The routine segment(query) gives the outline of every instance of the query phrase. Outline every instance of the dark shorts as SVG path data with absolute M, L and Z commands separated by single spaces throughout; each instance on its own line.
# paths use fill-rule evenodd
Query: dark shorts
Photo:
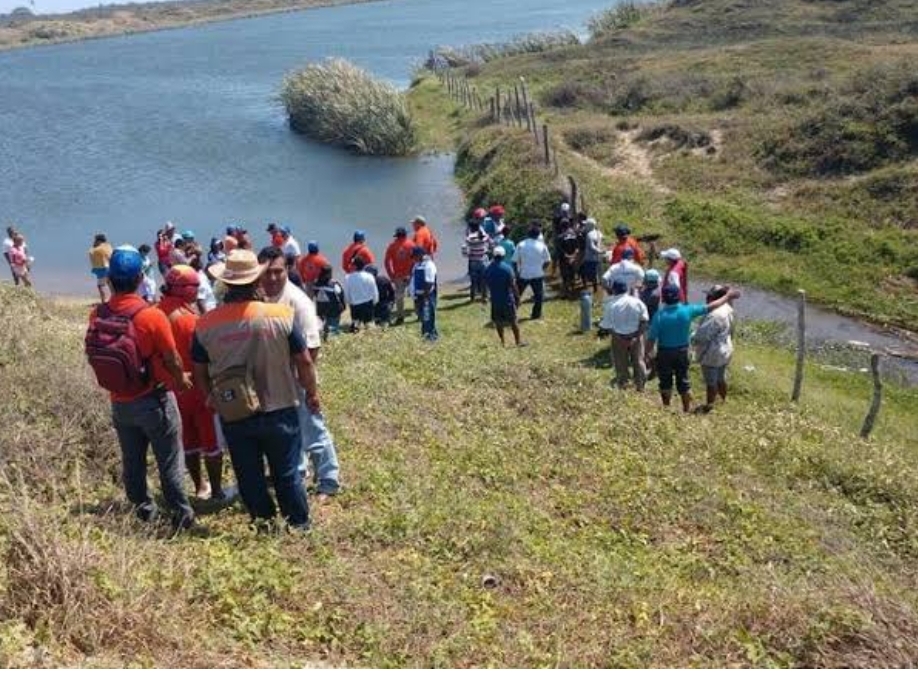
M 584 261 L 581 266 L 580 272 L 583 279 L 590 282 L 595 282 L 598 278 L 599 263 L 596 261 Z
M 709 387 L 715 387 L 722 383 L 726 383 L 726 366 L 718 367 L 702 366 L 701 368 L 705 383 Z
M 689 377 L 689 362 L 688 347 L 670 349 L 658 349 L 656 364 L 659 381 L 659 390 L 664 391 L 672 391 L 674 379 L 676 390 L 681 394 L 689 393 L 691 387 Z
M 516 313 L 516 308 L 514 304 L 503 304 L 498 306 L 492 304 L 491 311 L 491 319 L 496 326 L 509 326 L 514 324 L 517 320 Z
M 350 309 L 352 322 L 358 322 L 371 323 L 374 319 L 374 303 L 371 301 L 366 303 L 362 303 L 358 305 L 353 305 Z

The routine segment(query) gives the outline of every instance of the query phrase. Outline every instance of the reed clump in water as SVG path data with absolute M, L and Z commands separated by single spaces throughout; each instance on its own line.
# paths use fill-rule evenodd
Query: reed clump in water
M 310 64 L 288 75 L 283 83 L 280 97 L 286 109 L 291 127 L 317 140 L 346 148 L 365 155 L 407 155 L 414 151 L 416 143 L 416 129 L 403 94 L 390 84 L 376 79 L 368 73 L 343 59 L 329 59 L 319 63 Z

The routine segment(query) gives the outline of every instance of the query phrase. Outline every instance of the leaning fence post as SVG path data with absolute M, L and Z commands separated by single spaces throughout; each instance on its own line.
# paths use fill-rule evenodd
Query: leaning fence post
M 542 124 L 542 130 L 543 142 L 544 158 L 546 166 L 550 166 L 551 162 L 549 140 L 549 132 L 547 124 Z
M 490 113 L 492 122 L 495 122 L 497 119 L 495 103 L 495 98 L 491 96 L 489 100 L 490 108 Z
M 527 130 L 531 130 L 531 123 L 528 92 L 525 80 L 521 75 L 520 80 L 520 85 L 522 97 L 522 113 L 526 118 L 526 122 Z
M 806 334 L 805 319 L 806 295 L 805 290 L 801 289 L 798 292 L 798 308 L 797 341 L 796 366 L 792 397 L 792 402 L 798 402 L 800 398 L 804 371 L 805 349 L 805 332 Z
M 534 102 L 529 102 L 529 108 L 528 113 L 532 121 L 532 130 L 534 137 L 536 145 L 538 145 L 539 141 L 539 132 L 536 119 Z
M 578 193 L 578 187 L 574 177 L 569 175 L 567 178 L 569 182 L 571 191 L 570 200 L 571 210 L 575 215 L 578 211 L 577 207 Z
M 872 401 L 868 412 L 865 418 L 860 434 L 861 438 L 867 439 L 872 431 L 881 407 L 882 399 L 882 385 L 879 368 L 880 362 L 880 355 L 877 353 L 872 353 L 870 360 L 870 367 L 874 385 Z
M 522 117 L 521 98 L 519 88 L 517 85 L 514 85 L 514 92 L 515 102 L 514 115 L 516 123 L 518 126 L 522 127 Z

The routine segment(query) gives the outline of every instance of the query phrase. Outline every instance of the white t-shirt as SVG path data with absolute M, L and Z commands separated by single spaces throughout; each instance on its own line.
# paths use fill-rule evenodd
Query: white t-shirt
M 354 272 L 348 274 L 345 279 L 344 290 L 347 303 L 352 306 L 359 305 L 369 302 L 377 303 L 379 298 L 375 277 L 371 274 L 363 270 Z
M 199 285 L 197 298 L 203 307 L 204 311 L 207 312 L 217 307 L 217 301 L 211 284 L 204 271 L 200 269 L 197 273 L 199 281 Z
M 635 296 L 626 293 L 615 296 L 606 299 L 603 306 L 603 316 L 600 322 L 600 327 L 620 335 L 630 335 L 636 333 L 640 326 L 640 322 L 649 322 L 649 315 L 646 305 Z
M 285 243 L 281 247 L 282 251 L 286 257 L 292 255 L 298 258 L 301 254 L 301 248 L 297 241 L 290 235 Z
M 294 320 L 304 336 L 308 348 L 315 349 L 321 347 L 321 324 L 317 316 L 315 304 L 311 298 L 297 286 L 288 280 L 281 294 L 275 298 L 269 298 L 269 302 L 281 303 L 293 309 L 294 313 Z
M 586 233 L 585 237 L 586 245 L 586 249 L 584 253 L 584 261 L 591 262 L 600 262 L 602 254 L 602 233 L 594 227 L 594 229 Z
M 612 286 L 615 281 L 623 281 L 627 286 L 629 292 L 642 285 L 644 278 L 644 271 L 641 266 L 627 259 L 624 259 L 619 262 L 611 266 L 603 276 L 603 283 L 604 287 L 611 290 Z
M 519 277 L 524 280 L 544 278 L 544 265 L 551 262 L 551 257 L 548 248 L 543 242 L 528 237 L 519 243 L 514 253 L 513 262 L 517 263 L 519 271 Z

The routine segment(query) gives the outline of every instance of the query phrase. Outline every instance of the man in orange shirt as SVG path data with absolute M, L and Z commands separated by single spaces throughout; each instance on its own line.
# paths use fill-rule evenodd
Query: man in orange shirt
M 331 264 L 324 255 L 320 253 L 319 246 L 316 241 L 309 241 L 307 244 L 307 255 L 300 258 L 297 264 L 297 270 L 305 287 L 306 292 L 312 297 L 313 295 L 313 288 L 321 272 L 323 266 Z
M 344 250 L 342 257 L 342 267 L 345 272 L 349 274 L 356 271 L 354 264 L 354 260 L 359 256 L 367 266 L 375 263 L 375 257 L 366 244 L 366 236 L 365 232 L 361 230 L 356 230 L 353 236 L 353 243 Z
M 630 227 L 620 222 L 614 229 L 617 241 L 612 250 L 612 257 L 610 262 L 614 264 L 621 261 L 624 250 L 629 248 L 633 250 L 634 254 L 634 261 L 639 265 L 643 266 L 645 262 L 645 255 L 636 239 L 630 235 Z
M 414 245 L 423 248 L 432 258 L 436 253 L 438 249 L 438 242 L 423 216 L 416 216 L 412 222 L 414 233 L 413 237 Z
M 206 396 L 198 387 L 184 392 L 176 389 L 176 398 L 182 422 L 182 433 L 185 461 L 194 484 L 197 498 L 223 500 L 229 497 L 222 487 L 222 450 L 218 443 L 215 426 L 214 413 L 207 405 Z M 189 266 L 180 265 L 171 267 L 165 278 L 164 293 L 157 307 L 169 318 L 183 367 L 190 370 L 192 365 L 191 347 L 198 318 L 195 308 L 200 282 L 197 272 Z M 202 456 L 207 474 L 206 479 L 202 474 Z
M 414 263 L 412 256 L 414 244 L 407 236 L 407 231 L 404 227 L 400 227 L 395 230 L 394 239 L 386 249 L 384 262 L 386 271 L 395 288 L 396 318 L 393 325 L 399 325 L 404 323 L 404 302 Z
M 184 392 L 192 388 L 192 378 L 184 370 L 169 321 L 162 311 L 149 305 L 136 292 L 143 279 L 143 258 L 134 247 L 120 247 L 113 252 L 109 265 L 109 279 L 114 294 L 107 303 L 99 304 L 91 313 L 85 341 L 87 357 L 100 386 L 110 392 L 112 418 L 121 450 L 125 491 L 138 517 L 146 522 L 155 518 L 158 509 L 149 494 L 146 479 L 146 455 L 148 446 L 152 446 L 165 500 L 171 512 L 173 525 L 178 529 L 186 528 L 194 523 L 194 514 L 183 489 L 184 464 L 180 434 L 181 422 L 175 396 L 168 386 L 173 383 L 176 391 Z

